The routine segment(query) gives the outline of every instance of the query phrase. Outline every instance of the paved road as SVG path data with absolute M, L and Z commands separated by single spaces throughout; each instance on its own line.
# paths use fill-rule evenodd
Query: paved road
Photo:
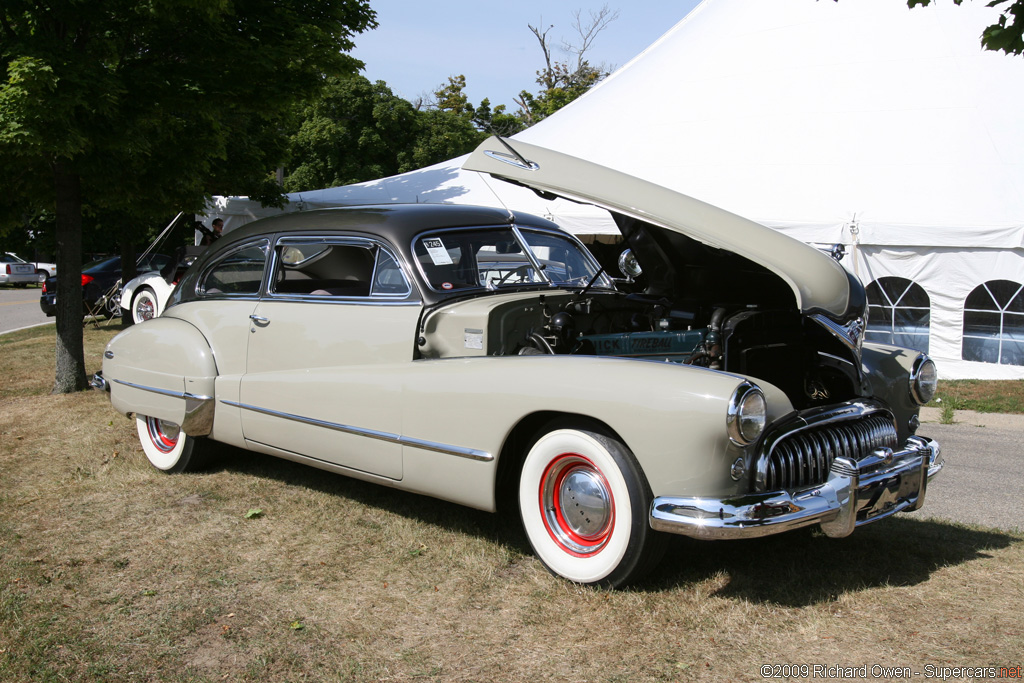
M 932 482 L 928 489 L 924 508 L 918 514 L 961 522 L 1024 532 L 1024 475 L 1020 466 L 1024 452 L 1024 416 L 981 414 L 970 411 L 956 411 L 954 424 L 948 425 L 938 424 L 938 410 L 926 408 L 922 414 L 923 424 L 918 433 L 939 440 L 947 466 Z
M 40 288 L 37 284 L 24 289 L 13 287 L 9 285 L 2 285 L 0 289 L 0 334 L 17 329 L 47 322 L 54 322 L 55 318 L 47 318 L 39 308 Z

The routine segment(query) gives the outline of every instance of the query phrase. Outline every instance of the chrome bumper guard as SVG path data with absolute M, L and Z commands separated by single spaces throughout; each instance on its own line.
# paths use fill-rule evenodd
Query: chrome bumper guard
M 102 377 L 102 371 L 99 371 L 92 376 L 89 381 L 89 384 L 91 388 L 103 391 L 109 394 L 110 390 L 109 383 Z
M 709 540 L 760 537 L 818 523 L 829 537 L 843 537 L 852 533 L 855 527 L 887 517 L 897 512 L 917 510 L 924 504 L 927 482 L 943 468 L 939 443 L 925 437 L 911 436 L 901 451 L 881 447 L 858 461 L 844 457 L 835 458 L 825 483 L 797 491 L 780 491 L 719 498 L 684 497 L 658 497 L 652 504 L 650 523 L 653 529 Z

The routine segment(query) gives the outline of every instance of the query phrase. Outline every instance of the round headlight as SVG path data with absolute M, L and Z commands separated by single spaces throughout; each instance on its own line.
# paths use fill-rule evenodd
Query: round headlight
M 910 387 L 913 400 L 920 405 L 924 405 L 931 401 L 936 392 L 938 377 L 935 364 L 928 356 L 921 355 L 916 359 L 910 378 Z
M 767 417 L 766 402 L 763 394 L 759 388 L 749 383 L 745 382 L 736 389 L 730 402 L 727 418 L 727 426 L 730 439 L 738 445 L 745 446 L 756 441 L 763 431 L 766 425 Z

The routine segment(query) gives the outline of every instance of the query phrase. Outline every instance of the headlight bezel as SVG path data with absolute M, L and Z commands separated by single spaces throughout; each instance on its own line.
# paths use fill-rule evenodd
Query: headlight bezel
M 767 404 L 763 391 L 758 387 L 750 382 L 744 381 L 734 390 L 728 406 L 726 421 L 729 438 L 734 444 L 745 447 L 757 441 L 764 432 L 767 426 Z
M 915 360 L 909 378 L 909 388 L 910 396 L 914 403 L 920 406 L 924 406 L 934 398 L 937 392 L 937 385 L 938 379 L 937 368 L 933 360 L 925 354 L 921 354 Z

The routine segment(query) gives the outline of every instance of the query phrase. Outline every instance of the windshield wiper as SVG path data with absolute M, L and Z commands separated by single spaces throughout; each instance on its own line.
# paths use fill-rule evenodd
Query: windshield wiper
M 605 271 L 605 266 L 601 265 L 599 269 L 592 279 L 588 282 L 586 286 L 580 290 L 580 291 L 574 299 L 574 302 L 579 300 L 591 289 L 599 278 Z

